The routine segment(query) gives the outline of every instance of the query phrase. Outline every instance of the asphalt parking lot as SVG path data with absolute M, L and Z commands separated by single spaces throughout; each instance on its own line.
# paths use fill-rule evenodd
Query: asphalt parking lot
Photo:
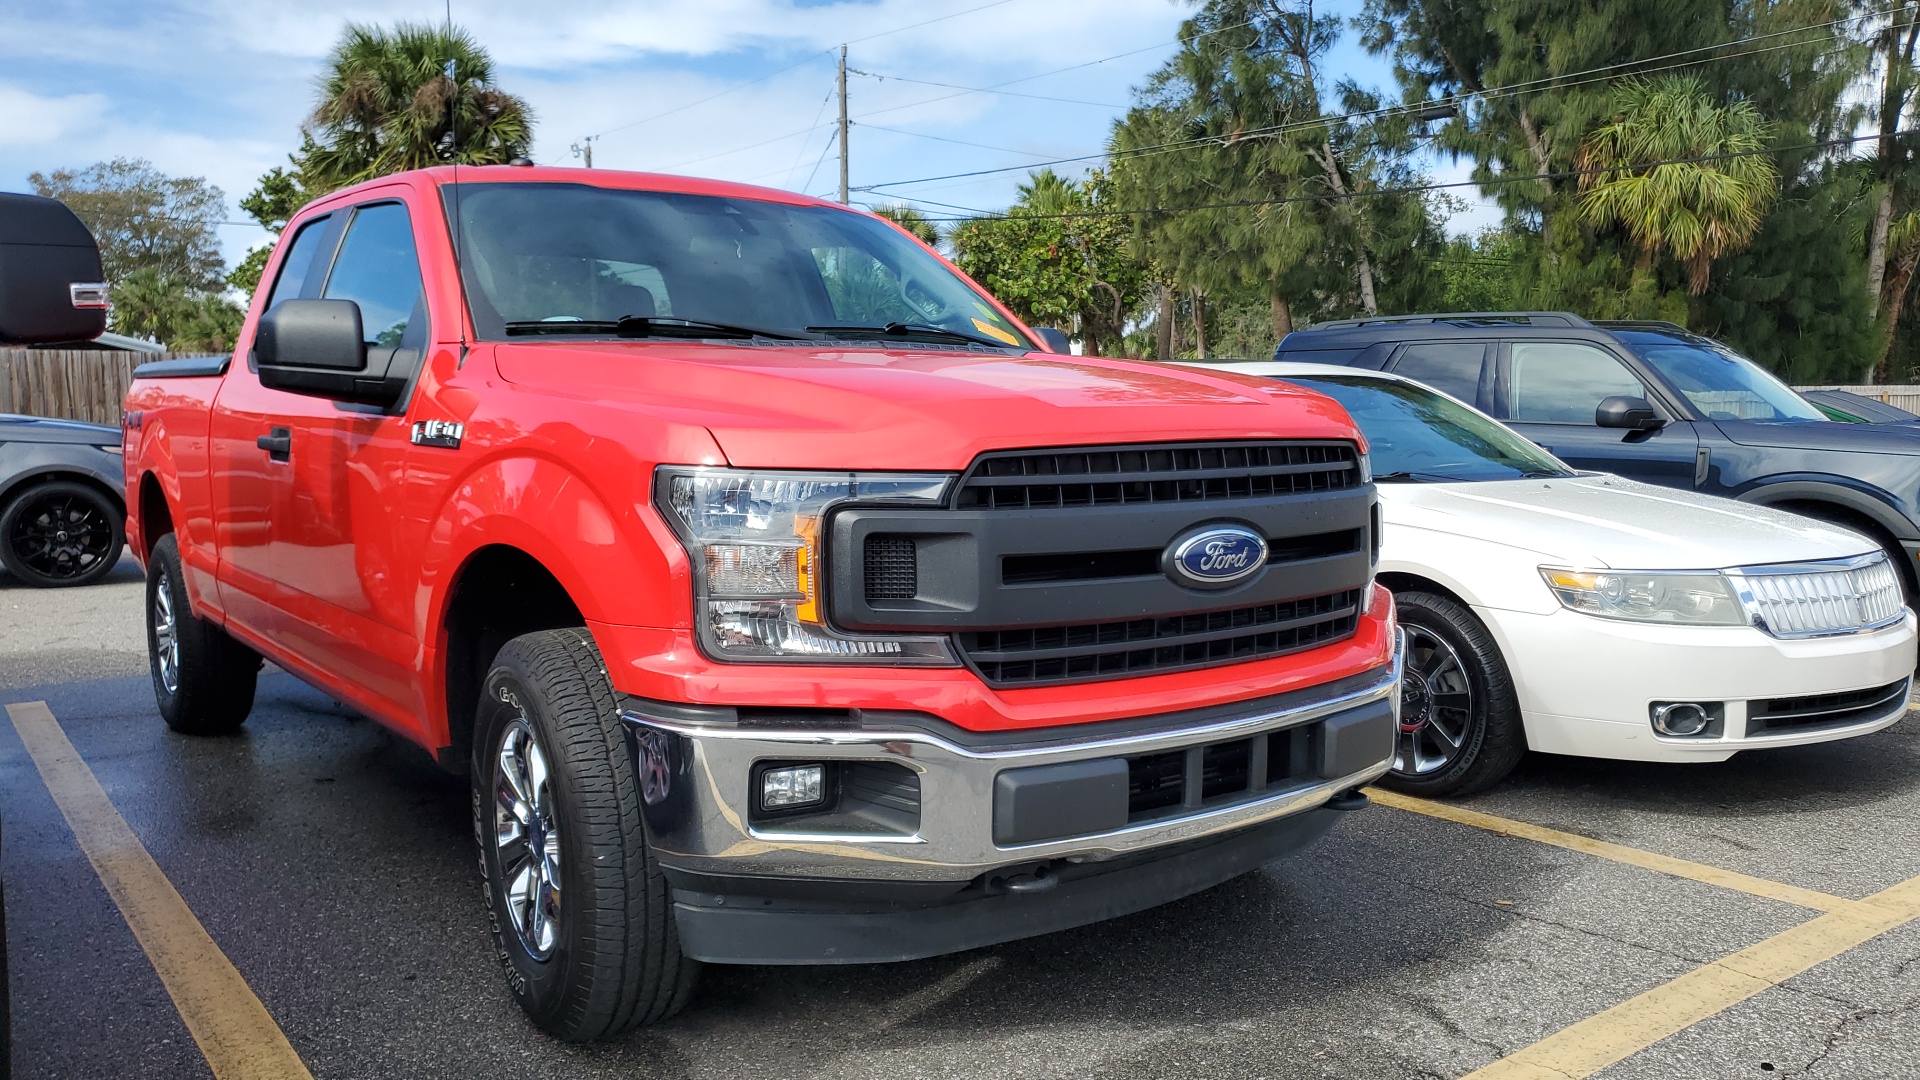
M 1440 808 L 1398 800 L 1349 815 L 1318 848 L 1193 898 L 1108 924 L 931 961 L 857 968 L 709 968 L 689 1010 L 666 1024 L 605 1045 L 559 1045 L 525 1023 L 501 985 L 488 945 L 471 848 L 466 786 L 413 749 L 284 674 L 269 670 L 244 735 L 195 741 L 168 733 L 156 714 L 145 670 L 138 571 L 128 562 L 106 584 L 82 591 L 30 591 L 0 573 L 0 705 L 0 811 L 18 1077 L 207 1077 L 215 1074 L 149 957 L 156 928 L 137 938 L 54 798 L 62 777 L 21 740 L 41 701 L 113 806 L 313 1077 L 1343 1077 L 1920 1077 L 1920 720 L 1840 744 L 1744 756 L 1719 766 L 1643 766 L 1536 757 L 1495 792 Z

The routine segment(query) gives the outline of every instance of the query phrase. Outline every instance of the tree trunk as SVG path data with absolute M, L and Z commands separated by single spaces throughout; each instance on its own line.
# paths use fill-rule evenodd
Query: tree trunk
M 1173 357 L 1175 322 L 1175 303 L 1172 287 L 1163 284 L 1157 289 L 1156 306 L 1156 359 L 1162 362 L 1170 362 Z
M 1895 342 L 1898 323 L 1906 302 L 1906 295 L 1915 274 L 1916 268 L 1920 268 L 1920 247 L 1903 253 L 1891 263 L 1885 283 L 1885 318 L 1882 326 L 1879 355 L 1872 373 L 1871 381 L 1875 384 L 1884 385 L 1891 377 L 1890 366 L 1891 352 Z
M 1193 322 L 1195 330 L 1197 359 L 1207 359 L 1205 306 L 1204 293 L 1197 289 L 1192 292 Z
M 1355 226 L 1355 273 L 1364 314 L 1371 316 L 1378 314 L 1374 277 L 1367 249 L 1364 226 L 1352 215 L 1354 201 L 1349 198 L 1350 191 L 1340 170 L 1330 141 L 1323 141 L 1314 154 L 1340 203 L 1335 212 L 1346 218 Z
M 1276 345 L 1286 337 L 1293 329 L 1290 307 L 1285 299 L 1276 293 L 1271 296 L 1271 301 L 1273 322 L 1276 338 Z
M 1870 317 L 1878 317 L 1887 264 L 1886 246 L 1893 212 L 1893 193 L 1891 183 L 1882 183 L 1869 237 L 1867 257 L 1867 290 L 1870 307 Z
M 1539 182 L 1542 195 L 1539 208 L 1541 221 L 1540 233 L 1548 260 L 1557 264 L 1559 256 L 1550 244 L 1551 206 L 1554 190 L 1553 182 L 1545 175 L 1552 172 L 1551 156 L 1539 127 L 1527 109 L 1521 107 L 1518 111 L 1518 121 L 1524 135 L 1537 172 L 1543 176 Z

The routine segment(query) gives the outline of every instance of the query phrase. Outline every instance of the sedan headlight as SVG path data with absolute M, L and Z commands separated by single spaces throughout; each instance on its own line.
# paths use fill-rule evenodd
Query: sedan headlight
M 877 474 L 741 471 L 707 468 L 662 467 L 656 475 L 655 499 L 691 557 L 695 587 L 695 624 L 704 649 L 716 659 L 950 666 L 957 663 L 946 637 L 857 635 L 839 632 L 826 624 L 823 583 L 825 519 L 830 510 L 844 503 L 939 506 L 951 476 L 936 474 Z
M 1564 608 L 1613 619 L 1697 625 L 1746 625 L 1747 617 L 1727 577 L 1717 572 L 1657 572 L 1571 569 L 1542 566 L 1539 572 Z

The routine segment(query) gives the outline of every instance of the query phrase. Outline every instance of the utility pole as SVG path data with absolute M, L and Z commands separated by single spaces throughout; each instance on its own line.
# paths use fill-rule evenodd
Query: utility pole
M 843 205 L 850 203 L 849 180 L 849 161 L 848 138 L 849 124 L 847 102 L 847 48 L 844 44 L 840 50 L 838 84 L 839 110 L 838 130 L 840 154 L 839 158 L 840 170 L 839 200 Z
M 594 137 L 589 136 L 571 146 L 571 150 L 574 156 L 584 158 L 584 168 L 593 169 L 592 156 L 592 141 Z

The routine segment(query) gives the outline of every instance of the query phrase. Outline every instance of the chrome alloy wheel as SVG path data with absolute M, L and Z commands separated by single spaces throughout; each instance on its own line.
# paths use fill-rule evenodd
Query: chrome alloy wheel
M 1402 714 L 1393 771 L 1404 776 L 1426 776 L 1442 770 L 1457 760 L 1466 744 L 1477 702 L 1464 664 L 1453 646 L 1425 626 L 1403 624 L 1407 659 L 1401 694 Z
M 172 607 L 170 575 L 162 567 L 158 572 L 154 588 L 152 619 L 154 658 L 161 684 L 168 695 L 176 694 L 179 688 L 180 654 L 176 617 Z
M 547 762 L 531 727 L 523 714 L 504 725 L 494 766 L 495 818 L 495 846 L 507 910 L 520 941 L 532 958 L 541 962 L 550 957 L 558 940 L 561 911 L 561 840 Z

